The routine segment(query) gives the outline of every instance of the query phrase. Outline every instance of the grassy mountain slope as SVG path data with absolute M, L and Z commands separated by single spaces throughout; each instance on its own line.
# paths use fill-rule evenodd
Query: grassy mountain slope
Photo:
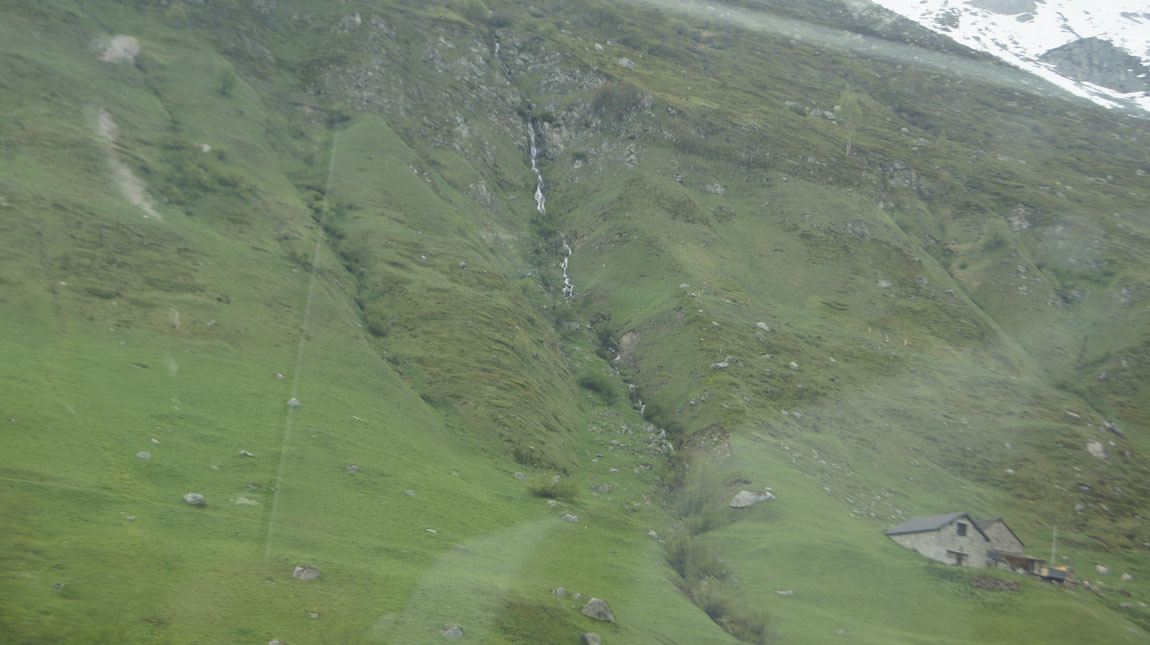
M 0 460 L 0 551 L 8 581 L 0 593 L 0 627 L 16 642 L 434 642 L 453 624 L 476 642 L 571 642 L 594 630 L 608 642 L 858 641 L 862 642 L 1133 641 L 1145 627 L 1147 396 L 1145 124 L 1070 101 L 966 52 L 958 75 L 905 58 L 913 45 L 932 61 L 948 46 L 852 4 L 835 5 L 804 38 L 774 28 L 811 13 L 803 3 L 761 2 L 699 18 L 693 5 L 558 3 L 74 2 L 59 0 L 4 8 L 0 280 L 2 416 L 10 448 Z M 1056 589 L 1027 579 L 1016 593 L 971 588 L 971 573 L 929 563 L 880 534 L 905 518 L 957 509 L 1006 519 L 1037 556 L 1057 523 L 1063 557 L 1100 590 Z M 535 211 L 527 122 L 537 127 L 548 214 Z M 741 512 L 725 508 L 733 492 L 771 485 L 779 499 Z M 587 596 L 607 598 L 619 623 L 599 623 L 578 613 Z M 564 240 L 577 296 L 561 296 Z M 296 564 L 322 568 L 320 580 L 292 579 Z M 206 509 L 184 505 L 186 492 L 206 495 Z M 1105 445 L 1105 460 L 1087 453 L 1088 440 Z

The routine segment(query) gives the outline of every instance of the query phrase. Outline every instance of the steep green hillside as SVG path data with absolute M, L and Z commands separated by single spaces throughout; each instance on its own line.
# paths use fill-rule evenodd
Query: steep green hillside
M 0 629 L 11 642 L 435 642 L 457 635 L 470 642 L 574 642 L 595 631 L 607 642 L 1133 642 L 1150 629 L 1147 607 L 1150 287 L 1146 120 L 1102 111 L 860 2 L 460 2 L 50 0 L 0 4 L 0 422 L 8 448 L 0 459 Z M 1058 559 L 1091 585 L 1060 588 L 1012 573 L 949 568 L 896 546 L 881 531 L 910 517 L 956 510 L 1006 518 L 1034 556 L 1046 557 L 1052 528 L 1059 532 Z M 727 507 L 734 492 L 770 486 L 778 498 L 738 512 Z M 608 600 L 618 622 L 597 621 L 580 612 L 591 596 Z M 1014 592 L 972 587 L 978 574 L 1020 583 Z M 536 207 L 532 149 L 544 180 L 545 212 Z

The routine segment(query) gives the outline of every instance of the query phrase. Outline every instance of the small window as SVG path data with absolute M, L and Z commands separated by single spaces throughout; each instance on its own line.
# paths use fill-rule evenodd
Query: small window
M 960 536 L 967 536 L 967 530 L 968 524 L 960 522 L 957 525 L 957 534 Z
M 948 554 L 951 558 L 953 560 L 953 564 L 960 566 L 964 565 L 967 557 L 967 554 L 959 552 L 953 551 L 948 550 Z

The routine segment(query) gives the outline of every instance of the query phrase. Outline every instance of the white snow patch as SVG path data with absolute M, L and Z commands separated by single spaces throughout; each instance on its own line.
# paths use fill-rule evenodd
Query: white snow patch
M 945 35 L 971 48 L 992 54 L 1014 66 L 1032 73 L 1075 94 L 1107 107 L 1117 107 L 1116 99 L 1129 100 L 1150 112 L 1150 97 L 1141 92 L 1125 94 L 1089 83 L 1076 81 L 1059 74 L 1050 66 L 1038 61 L 1039 57 L 1050 50 L 1082 38 L 1096 37 L 1107 40 L 1150 66 L 1150 20 L 1145 16 L 1148 6 L 1145 0 L 1046 0 L 1037 2 L 1034 10 L 1028 13 L 1033 19 L 1024 22 L 1019 20 L 1020 15 L 1002 15 L 971 6 L 964 0 L 874 0 L 879 4 L 931 30 Z M 958 15 L 958 27 L 948 27 L 940 18 L 946 14 Z

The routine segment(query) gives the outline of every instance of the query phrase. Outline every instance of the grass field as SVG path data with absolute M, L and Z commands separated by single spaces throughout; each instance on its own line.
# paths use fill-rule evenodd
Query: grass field
M 1147 614 L 1146 244 L 1145 124 L 1020 84 L 1012 72 L 963 54 L 971 78 L 898 60 L 908 43 L 944 47 L 907 28 L 800 2 L 738 3 L 758 19 L 698 18 L 676 4 L 553 3 L 179 2 L 53 0 L 4 8 L 0 32 L 0 423 L 7 448 L 0 457 L 0 629 L 6 642 L 438 642 L 455 625 L 469 642 L 574 642 L 591 630 L 608 642 L 1123 642 L 1143 640 Z M 881 534 L 908 517 L 955 511 L 1006 518 L 1034 556 L 1045 557 L 1056 525 L 1059 559 L 1096 588 L 1061 589 L 999 570 L 985 575 L 1022 582 L 1017 592 L 973 588 L 973 571 L 930 563 Z M 888 53 L 872 59 L 813 37 L 850 20 Z M 527 138 L 528 118 L 537 128 L 548 211 L 536 212 Z M 726 507 L 736 491 L 771 486 L 778 498 L 739 512 Z M 608 600 L 618 622 L 601 623 L 579 613 L 590 596 Z M 575 298 L 562 297 L 562 242 L 570 243 Z M 805 40 L 778 33 L 777 25 L 819 17 Z M 318 580 L 293 579 L 297 565 L 321 569 Z M 185 505 L 185 493 L 205 495 L 206 508 Z M 1090 440 L 1106 447 L 1105 460 L 1086 452 Z

